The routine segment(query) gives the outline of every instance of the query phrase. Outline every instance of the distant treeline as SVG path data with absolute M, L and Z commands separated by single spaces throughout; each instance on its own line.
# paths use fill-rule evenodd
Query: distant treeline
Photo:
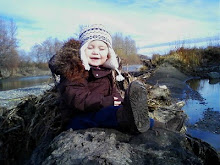
M 40 69 L 47 70 L 48 68 L 48 60 L 61 48 L 65 41 L 60 41 L 56 38 L 49 37 L 41 43 L 36 44 L 31 47 L 30 53 L 23 50 L 19 50 L 18 44 L 17 33 L 17 27 L 14 21 L 6 21 L 0 17 L 0 76 L 2 70 L 6 70 L 10 72 L 13 76 L 18 68 L 31 67 L 36 67 Z M 116 53 L 122 60 L 123 64 L 136 64 L 141 62 L 137 53 L 137 49 L 135 41 L 129 36 L 125 36 L 121 33 L 117 33 L 112 36 L 113 40 L 113 47 Z

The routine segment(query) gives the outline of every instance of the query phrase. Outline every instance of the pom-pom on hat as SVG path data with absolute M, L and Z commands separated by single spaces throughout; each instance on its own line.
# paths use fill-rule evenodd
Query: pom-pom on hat
M 98 40 L 105 42 L 108 46 L 109 50 L 109 57 L 105 63 L 103 65 L 104 67 L 116 70 L 118 74 L 116 77 L 117 82 L 118 81 L 120 81 L 124 80 L 124 77 L 123 77 L 118 69 L 119 65 L 117 58 L 117 56 L 114 51 L 112 47 L 112 39 L 110 33 L 106 30 L 104 26 L 100 24 L 96 24 L 92 25 L 89 25 L 84 27 L 79 36 L 79 40 L 81 41 L 80 56 L 84 66 L 86 70 L 90 70 L 90 65 L 89 67 L 87 56 L 86 58 L 85 50 L 88 46 L 88 45 L 91 41 Z

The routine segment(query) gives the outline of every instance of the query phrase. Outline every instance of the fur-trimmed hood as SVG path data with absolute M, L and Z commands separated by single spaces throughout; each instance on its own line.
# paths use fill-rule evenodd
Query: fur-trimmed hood
M 49 67 L 51 70 L 52 74 L 54 74 L 62 76 L 71 81 L 79 81 L 83 79 L 88 77 L 88 71 L 86 71 L 84 67 L 80 58 L 79 49 L 80 51 L 80 41 L 78 41 L 74 39 L 69 39 L 58 52 L 50 59 L 49 63 Z

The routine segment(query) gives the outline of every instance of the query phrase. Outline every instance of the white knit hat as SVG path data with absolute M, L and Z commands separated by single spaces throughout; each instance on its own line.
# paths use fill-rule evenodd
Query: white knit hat
M 109 51 L 109 57 L 107 61 L 103 64 L 104 67 L 116 70 L 118 74 L 116 77 L 117 82 L 118 81 L 120 81 L 124 80 L 124 77 L 123 77 L 118 69 L 119 65 L 117 58 L 117 56 L 114 51 L 112 47 L 112 39 L 110 33 L 107 31 L 106 30 L 104 26 L 100 24 L 92 24 L 94 25 L 89 25 L 84 27 L 79 36 L 79 40 L 81 41 L 80 56 L 84 66 L 86 70 L 90 70 L 90 67 L 88 63 L 88 59 L 85 54 L 85 50 L 90 42 L 96 40 L 100 40 L 104 42 L 108 45 Z

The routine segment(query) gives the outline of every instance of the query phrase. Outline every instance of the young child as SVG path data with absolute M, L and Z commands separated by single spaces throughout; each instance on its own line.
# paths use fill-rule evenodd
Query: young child
M 61 97 L 60 100 L 60 108 L 62 112 L 62 116 L 64 127 L 67 129 L 71 128 L 74 130 L 96 127 L 107 128 L 112 128 L 131 133 L 140 133 L 145 132 L 154 125 L 154 120 L 148 117 L 147 92 L 144 86 L 141 82 L 137 81 L 132 82 L 125 93 L 125 97 L 123 100 L 116 86 L 115 81 L 122 81 L 123 77 L 118 69 L 119 63 L 118 65 L 117 57 L 112 47 L 112 39 L 109 33 L 103 25 L 94 24 L 96 25 L 86 26 L 79 35 L 79 42 L 75 40 L 71 40 L 65 44 L 58 54 L 50 60 L 49 65 L 52 72 L 60 73 L 61 79 L 58 88 Z M 118 73 L 115 79 L 112 73 L 114 70 Z M 165 127 L 162 123 L 160 126 Z

